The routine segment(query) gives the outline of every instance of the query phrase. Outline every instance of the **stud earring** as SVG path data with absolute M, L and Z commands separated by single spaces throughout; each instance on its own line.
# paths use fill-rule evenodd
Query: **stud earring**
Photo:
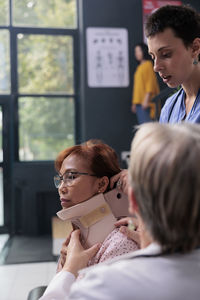
M 198 60 L 195 58 L 193 62 L 194 65 L 197 65 L 198 64 Z

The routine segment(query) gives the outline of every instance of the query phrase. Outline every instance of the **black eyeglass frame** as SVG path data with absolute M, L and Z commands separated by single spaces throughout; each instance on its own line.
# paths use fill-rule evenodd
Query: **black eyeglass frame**
M 62 175 L 60 175 L 58 174 L 54 176 L 54 183 L 56 188 L 59 188 L 60 185 L 63 180 L 63 176 L 66 174 L 77 175 L 85 175 L 89 176 L 98 177 L 94 174 L 87 173 L 85 172 L 72 171 L 68 171 L 66 172 Z M 58 185 L 57 182 L 59 176 L 60 182 Z

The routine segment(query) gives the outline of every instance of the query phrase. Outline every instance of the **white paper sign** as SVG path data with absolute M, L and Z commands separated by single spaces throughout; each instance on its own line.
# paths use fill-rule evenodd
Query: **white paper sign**
M 88 82 L 88 87 L 127 87 L 129 84 L 129 70 L 128 47 L 128 33 L 127 29 L 123 28 L 102 28 L 93 27 L 91 28 L 87 28 L 86 34 L 87 44 L 87 60 Z

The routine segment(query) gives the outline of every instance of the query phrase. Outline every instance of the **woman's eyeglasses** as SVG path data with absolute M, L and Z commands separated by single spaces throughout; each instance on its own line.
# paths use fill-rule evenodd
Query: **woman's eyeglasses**
M 58 188 L 59 188 L 62 182 L 62 181 L 68 186 L 72 186 L 74 182 L 74 180 L 78 177 L 80 176 L 78 175 L 96 176 L 97 175 L 81 172 L 77 172 L 69 171 L 71 172 L 67 172 L 62 175 L 60 175 L 58 174 L 54 176 L 54 183 L 57 189 Z

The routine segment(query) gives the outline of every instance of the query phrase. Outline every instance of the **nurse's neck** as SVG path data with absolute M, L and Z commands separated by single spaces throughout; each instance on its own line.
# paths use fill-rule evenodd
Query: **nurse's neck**
M 200 88 L 200 62 L 198 67 L 197 65 L 195 72 L 194 71 L 191 77 L 190 75 L 190 77 L 187 81 L 182 84 L 182 88 L 184 89 L 186 96 L 186 97 L 188 101 L 192 101 L 195 100 L 197 95 Z
M 188 114 L 191 110 L 193 106 L 197 96 L 198 92 L 200 88 L 200 86 L 189 86 L 191 87 L 187 86 L 187 87 L 182 86 L 185 92 L 185 99 L 184 99 L 186 111 L 186 115 L 188 115 Z

